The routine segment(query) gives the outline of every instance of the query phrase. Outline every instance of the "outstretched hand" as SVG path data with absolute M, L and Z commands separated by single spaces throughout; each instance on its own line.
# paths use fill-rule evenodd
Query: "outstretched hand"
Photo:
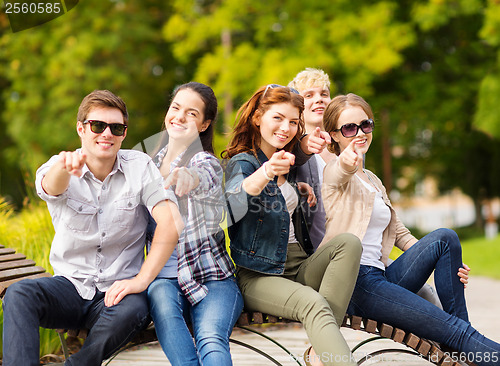
M 320 154 L 328 144 L 331 144 L 331 136 L 327 132 L 323 131 L 317 126 L 316 129 L 308 136 L 307 147 L 310 153 Z
M 359 139 L 355 137 L 346 148 L 342 152 L 339 156 L 340 161 L 343 163 L 345 167 L 353 169 L 358 166 L 363 159 L 363 154 L 357 150 L 356 145 Z
M 164 185 L 166 189 L 172 186 L 176 186 L 175 190 L 175 194 L 179 196 L 183 196 L 191 191 L 199 185 L 199 180 L 197 176 L 191 172 L 188 168 L 184 167 L 176 168 L 165 178 Z
M 63 151 L 59 153 L 60 162 L 62 166 L 62 169 L 67 171 L 71 175 L 78 176 L 76 177 L 81 177 L 83 168 L 86 162 L 86 155 L 77 151 Z
M 292 154 L 283 150 L 274 153 L 269 160 L 265 167 L 267 175 L 271 176 L 283 175 L 288 173 L 291 167 L 295 162 L 295 156 Z

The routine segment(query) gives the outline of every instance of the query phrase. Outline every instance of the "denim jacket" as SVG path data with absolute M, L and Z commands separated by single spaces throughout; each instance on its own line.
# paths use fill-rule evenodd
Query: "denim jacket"
M 268 158 L 260 149 L 256 157 L 250 153 L 240 153 L 230 159 L 226 169 L 226 193 L 229 215 L 228 219 L 229 223 L 228 231 L 230 239 L 231 255 L 236 265 L 242 267 L 259 272 L 269 274 L 283 274 L 287 253 L 289 234 L 290 217 L 286 205 L 285 200 L 277 183 L 277 177 L 269 182 L 258 196 L 251 196 L 242 189 L 243 180 L 255 172 Z M 305 248 L 306 252 L 311 253 L 312 246 L 308 236 L 306 240 L 298 239 Z M 297 218 L 304 223 L 302 212 Z M 303 230 L 295 230 L 303 233 Z

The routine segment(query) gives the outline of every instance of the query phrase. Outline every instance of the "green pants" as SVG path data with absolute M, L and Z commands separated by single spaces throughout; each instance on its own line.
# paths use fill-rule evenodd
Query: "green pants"
M 345 315 L 357 277 L 362 249 L 360 241 L 357 237 L 351 234 L 341 234 L 319 247 L 309 258 L 298 243 L 289 243 L 284 275 L 279 276 L 263 274 L 240 267 L 237 271 L 238 280 L 245 303 L 245 308 L 250 311 L 257 311 L 298 321 L 302 323 L 312 345 L 324 365 L 356 365 L 349 348 L 339 329 Z

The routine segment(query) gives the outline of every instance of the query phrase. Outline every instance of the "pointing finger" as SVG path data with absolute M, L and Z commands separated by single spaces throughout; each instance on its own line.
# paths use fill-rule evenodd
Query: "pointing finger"
M 332 140 L 331 139 L 330 133 L 329 135 L 326 131 L 321 131 L 321 136 L 325 141 L 327 144 L 331 144 Z

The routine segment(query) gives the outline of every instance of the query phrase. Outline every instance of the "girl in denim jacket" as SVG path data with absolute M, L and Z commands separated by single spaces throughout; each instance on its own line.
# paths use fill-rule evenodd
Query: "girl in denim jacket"
M 291 153 L 299 144 L 305 152 L 315 152 L 314 143 L 320 134 L 308 136 L 299 140 L 303 131 L 303 98 L 291 88 L 274 85 L 260 88 L 239 110 L 237 121 L 231 141 L 222 156 L 229 159 L 226 170 L 226 192 L 232 224 L 229 228 L 231 255 L 237 266 L 237 276 L 247 310 L 258 311 L 302 322 L 318 357 L 311 357 L 306 349 L 303 360 L 309 365 L 311 361 L 321 362 L 325 365 L 356 365 L 348 346 L 339 330 L 353 289 L 358 269 L 361 250 L 359 239 L 350 234 L 337 235 L 312 255 L 304 246 L 300 236 L 295 234 L 299 228 L 291 223 L 291 218 L 300 198 L 285 178 L 296 157 Z

